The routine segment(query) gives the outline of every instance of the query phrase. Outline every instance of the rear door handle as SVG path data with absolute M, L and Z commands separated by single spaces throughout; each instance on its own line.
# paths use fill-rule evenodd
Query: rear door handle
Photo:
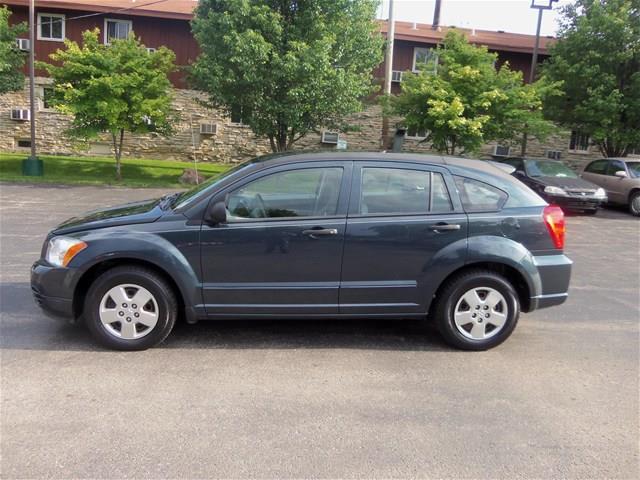
M 334 229 L 312 228 L 314 229 L 303 230 L 302 234 L 310 237 L 311 238 L 317 238 L 317 236 L 324 236 L 337 235 L 339 230 L 335 229 Z
M 437 232 L 446 231 L 450 231 L 459 230 L 461 229 L 461 224 L 436 223 L 438 224 L 430 225 L 430 229 Z

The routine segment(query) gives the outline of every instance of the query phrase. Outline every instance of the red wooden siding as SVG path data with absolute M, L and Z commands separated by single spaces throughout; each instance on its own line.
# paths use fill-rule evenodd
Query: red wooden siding
M 37 8 L 35 13 L 60 13 L 66 15 L 65 36 L 71 40 L 80 42 L 84 31 L 96 28 L 100 29 L 102 39 L 105 18 L 123 19 L 132 21 L 132 27 L 135 34 L 148 47 L 156 47 L 165 46 L 173 50 L 176 56 L 176 64 L 178 68 L 189 65 L 198 56 L 198 45 L 191 33 L 189 21 L 183 20 L 109 14 L 101 14 L 85 18 L 77 19 L 72 18 L 91 14 L 92 12 L 77 11 L 43 8 Z M 36 38 L 35 54 L 36 60 L 49 61 L 49 55 L 64 46 L 62 42 L 38 40 Z M 28 9 L 12 6 L 13 15 L 10 20 L 12 24 L 28 20 Z M 169 76 L 176 87 L 181 88 L 186 87 L 186 73 L 179 70 Z M 36 75 L 44 75 L 44 71 L 37 71 Z M 27 37 L 27 33 L 22 36 Z

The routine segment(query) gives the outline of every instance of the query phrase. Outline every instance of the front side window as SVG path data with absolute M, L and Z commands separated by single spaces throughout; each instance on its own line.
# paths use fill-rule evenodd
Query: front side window
M 59 41 L 63 41 L 65 38 L 65 15 L 59 14 L 39 13 L 37 17 L 38 27 L 37 31 L 38 35 L 38 40 Z
M 438 60 L 438 56 L 435 49 L 429 48 L 425 48 L 418 47 L 414 48 L 413 69 L 414 72 L 426 71 L 430 73 L 436 73 L 437 69 Z
M 132 22 L 128 20 L 105 19 L 105 34 L 104 43 L 108 45 L 113 40 L 123 40 L 128 38 L 128 36 L 132 29 Z
M 455 176 L 455 183 L 464 208 L 466 212 L 491 212 L 501 210 L 508 198 L 508 196 L 504 191 L 483 182 L 463 177 Z
M 623 162 L 616 160 L 611 160 L 613 161 L 609 161 L 609 164 L 607 170 L 607 175 L 614 176 L 615 176 L 616 172 L 619 171 L 624 171 L 626 172 L 625 166 Z
M 590 142 L 589 136 L 578 131 L 572 131 L 569 144 L 569 151 L 574 152 L 589 152 L 589 147 Z
M 247 219 L 313 217 L 336 216 L 343 171 L 341 167 L 329 167 L 327 168 L 313 168 L 285 171 L 271 174 L 251 182 L 231 193 L 227 199 L 228 220 L 232 222 Z
M 604 175 L 606 172 L 608 161 L 606 160 L 598 160 L 591 163 L 585 168 L 585 172 Z

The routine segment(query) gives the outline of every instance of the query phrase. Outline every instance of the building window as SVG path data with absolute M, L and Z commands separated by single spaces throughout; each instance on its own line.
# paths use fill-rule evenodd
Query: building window
M 230 113 L 230 123 L 233 124 L 239 125 L 243 125 L 243 119 L 244 115 L 243 114 L 244 110 L 242 106 L 237 104 L 233 105 L 232 105 Z
M 40 110 L 50 110 L 54 108 L 52 102 L 52 96 L 54 92 L 54 88 L 50 86 L 46 86 L 41 88 L 40 103 Z
M 582 133 L 578 131 L 572 131 L 569 144 L 569 151 L 574 152 L 585 153 L 589 151 L 589 136 Z
M 435 49 L 429 48 L 424 48 L 416 47 L 414 49 L 413 62 L 413 66 L 412 68 L 413 72 L 427 71 L 427 72 L 435 74 L 437 70 L 438 56 Z
M 38 27 L 37 30 L 37 40 L 56 41 L 63 41 L 65 38 L 65 14 L 38 13 L 37 18 Z
M 405 138 L 414 139 L 424 139 L 427 137 L 427 133 L 425 129 L 420 129 L 416 127 L 409 127 L 408 129 L 407 127 Z
M 17 139 L 16 142 L 16 146 L 19 148 L 30 148 L 31 146 L 31 140 L 29 139 Z
M 112 19 L 105 19 L 104 24 L 104 43 L 108 45 L 113 40 L 124 40 L 128 38 L 129 34 L 132 30 L 132 21 L 128 20 Z

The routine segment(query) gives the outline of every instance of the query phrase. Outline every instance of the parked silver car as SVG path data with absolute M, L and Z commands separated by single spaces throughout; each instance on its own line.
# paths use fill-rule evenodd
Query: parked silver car
M 604 159 L 596 160 L 587 165 L 581 175 L 585 179 L 600 186 L 605 189 L 609 203 L 628 205 L 630 212 L 636 216 L 640 216 L 640 159 L 626 158 L 610 158 Z

